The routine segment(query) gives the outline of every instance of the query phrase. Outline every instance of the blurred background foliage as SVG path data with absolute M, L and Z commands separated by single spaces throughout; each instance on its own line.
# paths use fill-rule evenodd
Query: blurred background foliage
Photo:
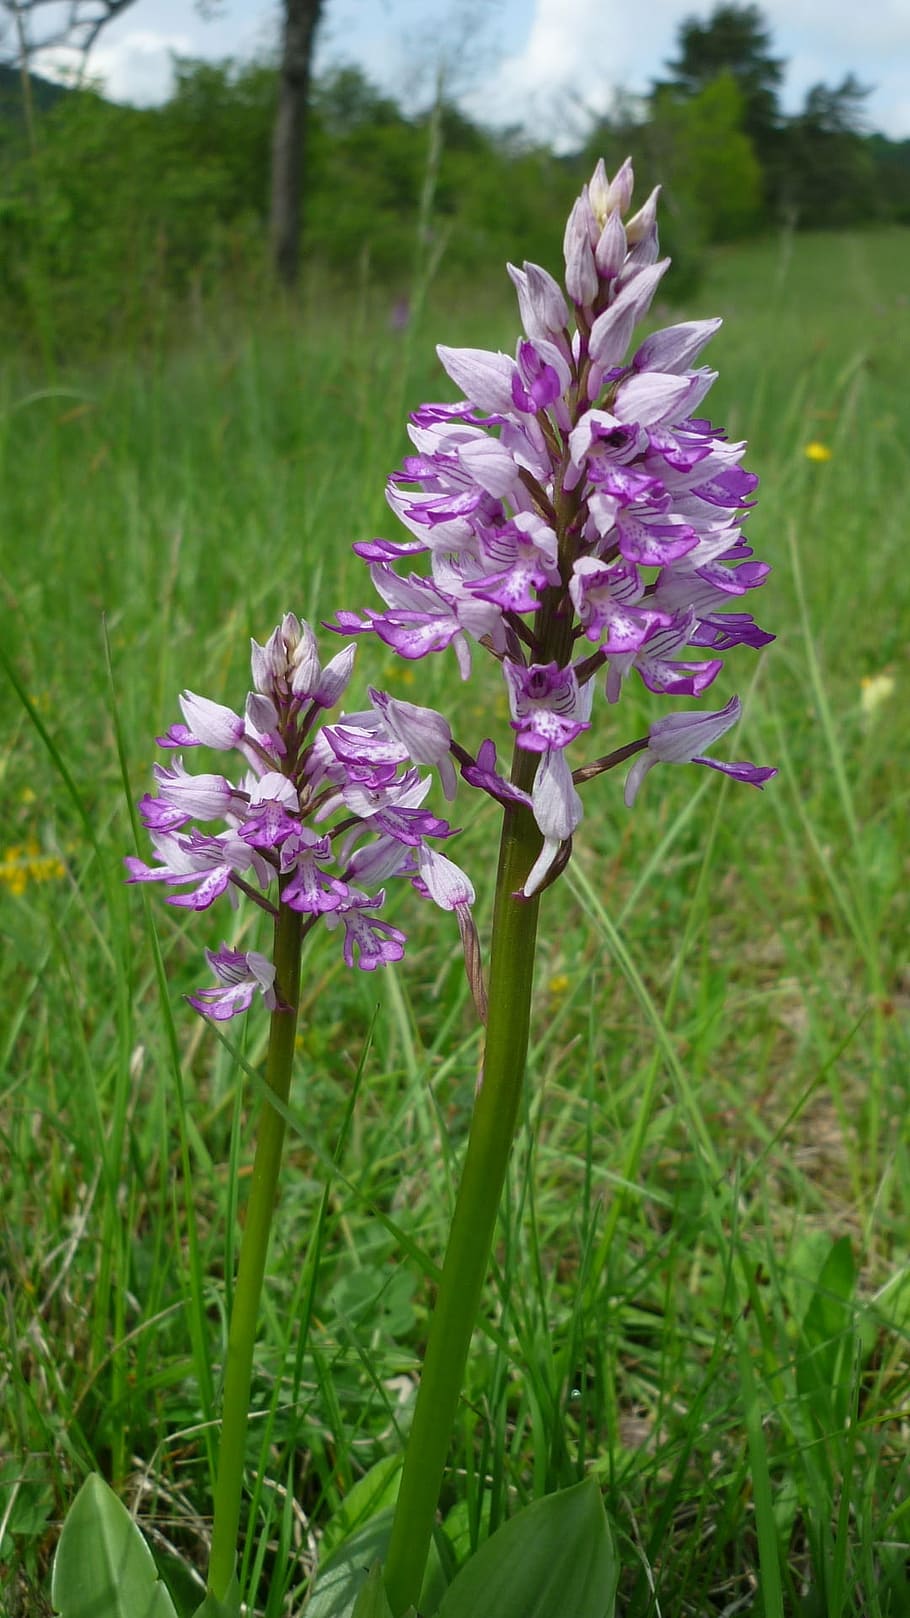
M 678 54 L 645 98 L 618 100 L 611 118 L 592 122 L 573 153 L 556 153 L 519 130 L 494 132 L 471 120 L 439 91 L 434 107 L 410 114 L 350 66 L 316 81 L 310 99 L 302 225 L 307 269 L 351 285 L 372 283 L 402 298 L 431 270 L 453 279 L 496 265 L 516 250 L 555 269 L 566 201 L 602 153 L 611 167 L 633 152 L 641 195 L 660 178 L 665 249 L 675 258 L 675 295 L 689 293 L 708 246 L 783 227 L 808 230 L 910 222 L 910 141 L 895 142 L 864 129 L 865 88 L 849 73 L 839 86 L 814 85 L 797 116 L 784 116 L 777 96 L 783 69 L 757 7 L 721 5 L 705 23 L 690 18 L 679 27 Z M 269 283 L 268 240 L 269 171 L 278 79 L 276 62 L 177 60 L 173 94 L 164 105 L 142 110 L 108 102 L 91 87 L 66 89 L 32 75 L 25 95 L 21 73 L 0 68 L 0 330 L 43 347 L 46 358 L 153 337 L 218 296 L 259 301 Z

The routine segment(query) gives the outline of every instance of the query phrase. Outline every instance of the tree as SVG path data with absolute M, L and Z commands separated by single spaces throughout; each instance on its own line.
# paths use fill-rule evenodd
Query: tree
M 778 94 L 785 63 L 771 54 L 771 35 L 761 12 L 756 5 L 720 4 L 705 23 L 690 15 L 681 24 L 679 30 L 679 57 L 666 64 L 673 76 L 671 83 L 685 94 L 696 95 L 723 73 L 730 73 L 740 89 L 743 105 L 743 128 L 755 142 L 759 151 L 769 131 L 777 128 L 780 121 Z
M 771 34 L 763 14 L 756 5 L 719 4 L 705 23 L 691 15 L 681 23 L 678 34 L 678 56 L 666 64 L 672 75 L 668 85 L 684 96 L 698 95 L 725 72 L 733 78 L 742 96 L 741 129 L 750 137 L 763 172 L 766 199 L 770 203 L 777 203 L 786 166 L 778 94 L 786 63 L 772 54 Z M 658 92 L 667 85 L 659 84 L 654 87 Z
M 645 132 L 645 142 L 653 167 L 666 187 L 669 212 L 683 212 L 688 231 L 700 242 L 728 240 L 753 230 L 761 210 L 763 176 L 750 138 L 743 130 L 743 93 L 730 71 L 723 71 L 690 97 L 665 87 L 652 97 L 651 118 Z
M 910 140 L 892 141 L 880 133 L 875 133 L 867 138 L 866 147 L 870 154 L 875 170 L 876 194 L 881 217 L 910 227 Z
M 871 91 L 849 72 L 837 88 L 818 83 L 807 92 L 802 112 L 789 123 L 787 141 L 790 157 L 786 190 L 788 205 L 802 225 L 836 228 L 873 215 L 879 206 L 873 153 L 865 134 L 865 101 Z
M 20 74 L 24 118 L 31 149 L 35 147 L 35 124 L 31 74 L 34 61 L 47 51 L 63 49 L 72 52 L 77 60 L 76 79 L 78 84 L 83 78 L 89 53 L 103 29 L 132 4 L 134 0 L 70 0 L 64 9 L 57 0 L 0 0 L 0 61 L 17 66 Z
M 2 37 L 2 48 L 7 54 L 6 59 L 27 65 L 39 54 L 50 49 L 63 48 L 72 51 L 81 58 L 81 70 L 101 31 L 132 4 L 134 0 L 72 0 L 64 7 L 59 0 L 0 0 L 0 8 L 6 19 Z
M 861 135 L 866 131 L 865 103 L 872 90 L 872 86 L 863 86 L 851 71 L 845 75 L 840 85 L 835 88 L 819 83 L 810 88 L 806 96 L 801 118 L 820 132 L 835 135 Z
M 270 224 L 270 238 L 273 264 L 279 279 L 289 288 L 295 285 L 299 275 L 301 194 L 303 183 L 306 127 L 314 46 L 324 0 L 285 0 L 277 111 L 273 137 Z

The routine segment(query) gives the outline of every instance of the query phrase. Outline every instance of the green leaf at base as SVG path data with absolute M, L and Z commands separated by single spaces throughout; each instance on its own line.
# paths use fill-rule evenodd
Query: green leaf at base
M 54 1559 L 51 1590 L 52 1603 L 60 1618 L 147 1618 L 177 1618 L 174 1607 L 164 1584 L 160 1581 L 155 1563 L 143 1536 L 121 1501 L 98 1474 L 89 1474 L 67 1514 Z
M 366 1581 L 361 1588 L 353 1608 L 352 1618 L 393 1618 L 386 1595 L 382 1577 L 382 1565 L 377 1560 L 371 1568 Z
M 307 1618 L 354 1618 L 359 1600 L 368 1586 L 375 1563 L 386 1556 L 394 1508 L 388 1507 L 357 1527 L 341 1544 L 335 1547 L 319 1569 L 315 1588 L 306 1609 Z M 436 1613 L 447 1580 L 440 1558 L 439 1547 L 433 1542 L 420 1600 L 420 1613 L 425 1616 Z
M 225 1598 L 219 1601 L 210 1590 L 201 1604 L 195 1610 L 191 1618 L 241 1618 L 241 1594 L 238 1582 L 235 1575 Z
M 598 1487 L 591 1478 L 567 1490 L 539 1499 L 505 1523 L 462 1568 L 443 1597 L 437 1618 L 613 1618 L 618 1572 L 614 1547 Z

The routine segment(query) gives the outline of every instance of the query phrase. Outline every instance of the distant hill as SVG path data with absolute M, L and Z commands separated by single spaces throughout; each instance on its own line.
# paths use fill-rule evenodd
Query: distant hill
M 22 95 L 23 91 L 21 75 L 18 67 L 0 63 L 0 120 L 7 124 L 23 121 Z M 49 80 L 32 71 L 29 76 L 33 101 L 36 111 L 43 112 L 49 110 L 62 99 L 74 93 L 69 87 Z

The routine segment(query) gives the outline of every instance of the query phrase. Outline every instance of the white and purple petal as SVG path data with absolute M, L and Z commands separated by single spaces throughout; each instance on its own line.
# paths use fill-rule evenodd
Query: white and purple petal
M 216 750 L 226 751 L 237 747 L 242 742 L 245 732 L 244 719 L 228 707 L 186 690 L 179 698 L 180 704 L 187 726 L 198 741 Z

